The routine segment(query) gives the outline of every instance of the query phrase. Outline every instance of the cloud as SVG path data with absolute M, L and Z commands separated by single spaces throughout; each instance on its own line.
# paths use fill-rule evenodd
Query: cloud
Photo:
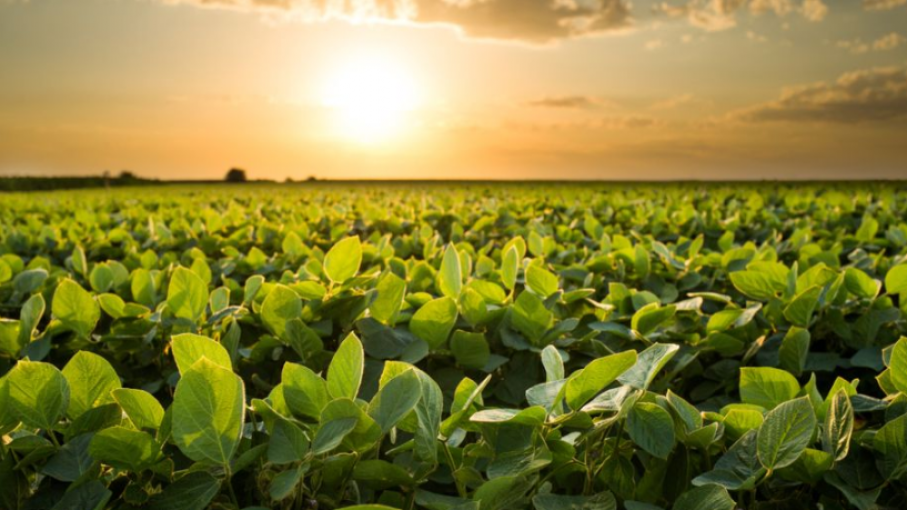
M 672 97 L 656 102 L 649 106 L 649 110 L 671 110 L 692 102 L 695 100 L 694 95 L 688 93 Z
M 566 109 L 590 109 L 598 107 L 602 105 L 603 101 L 598 98 L 593 96 L 572 95 L 566 96 L 549 96 L 530 101 L 525 104 L 535 107 Z
M 858 38 L 850 40 L 845 40 L 837 41 L 835 45 L 839 48 L 848 50 L 851 54 L 864 54 L 870 51 L 888 51 L 896 48 L 907 41 L 907 38 L 895 32 L 891 32 L 878 38 L 870 43 Z
M 644 46 L 646 50 L 652 51 L 657 50 L 664 47 L 664 42 L 660 39 L 654 39 L 646 42 Z
M 629 7 L 623 0 L 158 0 L 168 4 L 186 4 L 200 7 L 233 9 L 262 12 L 269 15 L 284 16 L 305 21 L 321 21 L 331 19 L 347 19 L 357 21 L 391 21 L 421 24 L 443 24 L 455 27 L 468 36 L 483 39 L 511 40 L 536 44 L 544 44 L 563 39 L 594 35 L 630 28 L 632 22 Z
M 803 0 L 800 5 L 795 5 L 793 0 L 690 0 L 685 4 L 677 5 L 664 2 L 653 7 L 653 13 L 675 18 L 686 18 L 691 25 L 707 31 L 723 31 L 737 26 L 737 17 L 740 12 L 748 12 L 752 15 L 774 14 L 778 17 L 785 17 L 793 12 L 799 12 L 801 16 L 810 21 L 821 21 L 827 15 L 828 7 L 820 0 Z
M 907 4 L 907 0 L 863 0 L 863 6 L 865 10 L 889 10 Z
M 832 83 L 824 82 L 788 88 L 781 92 L 779 99 L 730 114 L 732 118 L 748 122 L 785 121 L 790 122 L 819 122 L 841 124 L 852 124 L 893 120 L 907 118 L 907 69 L 896 67 L 885 67 L 851 72 L 842 75 Z

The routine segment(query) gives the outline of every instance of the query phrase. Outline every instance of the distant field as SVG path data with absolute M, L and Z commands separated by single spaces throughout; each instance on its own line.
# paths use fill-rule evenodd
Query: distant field
M 907 508 L 907 187 L 904 183 L 828 184 L 318 183 L 161 186 L 0 194 L 0 509 L 329 509 L 342 507 L 450 510 L 670 509 Z

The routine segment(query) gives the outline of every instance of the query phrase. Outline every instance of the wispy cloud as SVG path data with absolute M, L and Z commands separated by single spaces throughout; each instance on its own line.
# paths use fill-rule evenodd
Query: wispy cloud
M 871 42 L 867 42 L 860 38 L 836 41 L 835 45 L 839 48 L 847 50 L 853 54 L 864 54 L 873 51 L 889 51 L 894 49 L 907 42 L 907 38 L 896 32 L 891 32 L 880 37 Z
M 564 96 L 548 96 L 532 100 L 526 103 L 528 106 L 546 108 L 565 109 L 594 109 L 608 104 L 607 102 L 598 97 L 585 95 L 568 95 Z
M 907 69 L 896 67 L 888 67 L 856 71 L 843 74 L 835 82 L 824 82 L 793 87 L 784 90 L 778 99 L 733 113 L 731 117 L 735 119 L 750 122 L 785 121 L 792 122 L 815 122 L 851 124 L 907 118 Z

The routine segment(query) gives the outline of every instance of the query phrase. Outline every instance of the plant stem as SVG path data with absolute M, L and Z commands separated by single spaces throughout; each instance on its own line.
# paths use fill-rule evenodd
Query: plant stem
M 455 482 L 458 494 L 462 498 L 466 498 L 467 494 L 465 488 L 462 484 L 457 478 L 455 472 L 456 471 L 455 464 L 452 454 L 446 441 L 442 442 L 444 452 L 448 462 L 451 471 L 451 475 Z

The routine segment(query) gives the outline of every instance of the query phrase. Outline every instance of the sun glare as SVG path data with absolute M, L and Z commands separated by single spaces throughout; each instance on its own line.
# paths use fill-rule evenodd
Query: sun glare
M 385 141 L 401 132 L 406 126 L 410 112 L 418 105 L 418 94 L 414 81 L 404 68 L 385 58 L 373 56 L 365 56 L 346 62 L 335 70 L 326 81 L 322 99 L 323 104 L 334 112 L 335 129 L 338 135 L 358 142 L 371 144 Z

